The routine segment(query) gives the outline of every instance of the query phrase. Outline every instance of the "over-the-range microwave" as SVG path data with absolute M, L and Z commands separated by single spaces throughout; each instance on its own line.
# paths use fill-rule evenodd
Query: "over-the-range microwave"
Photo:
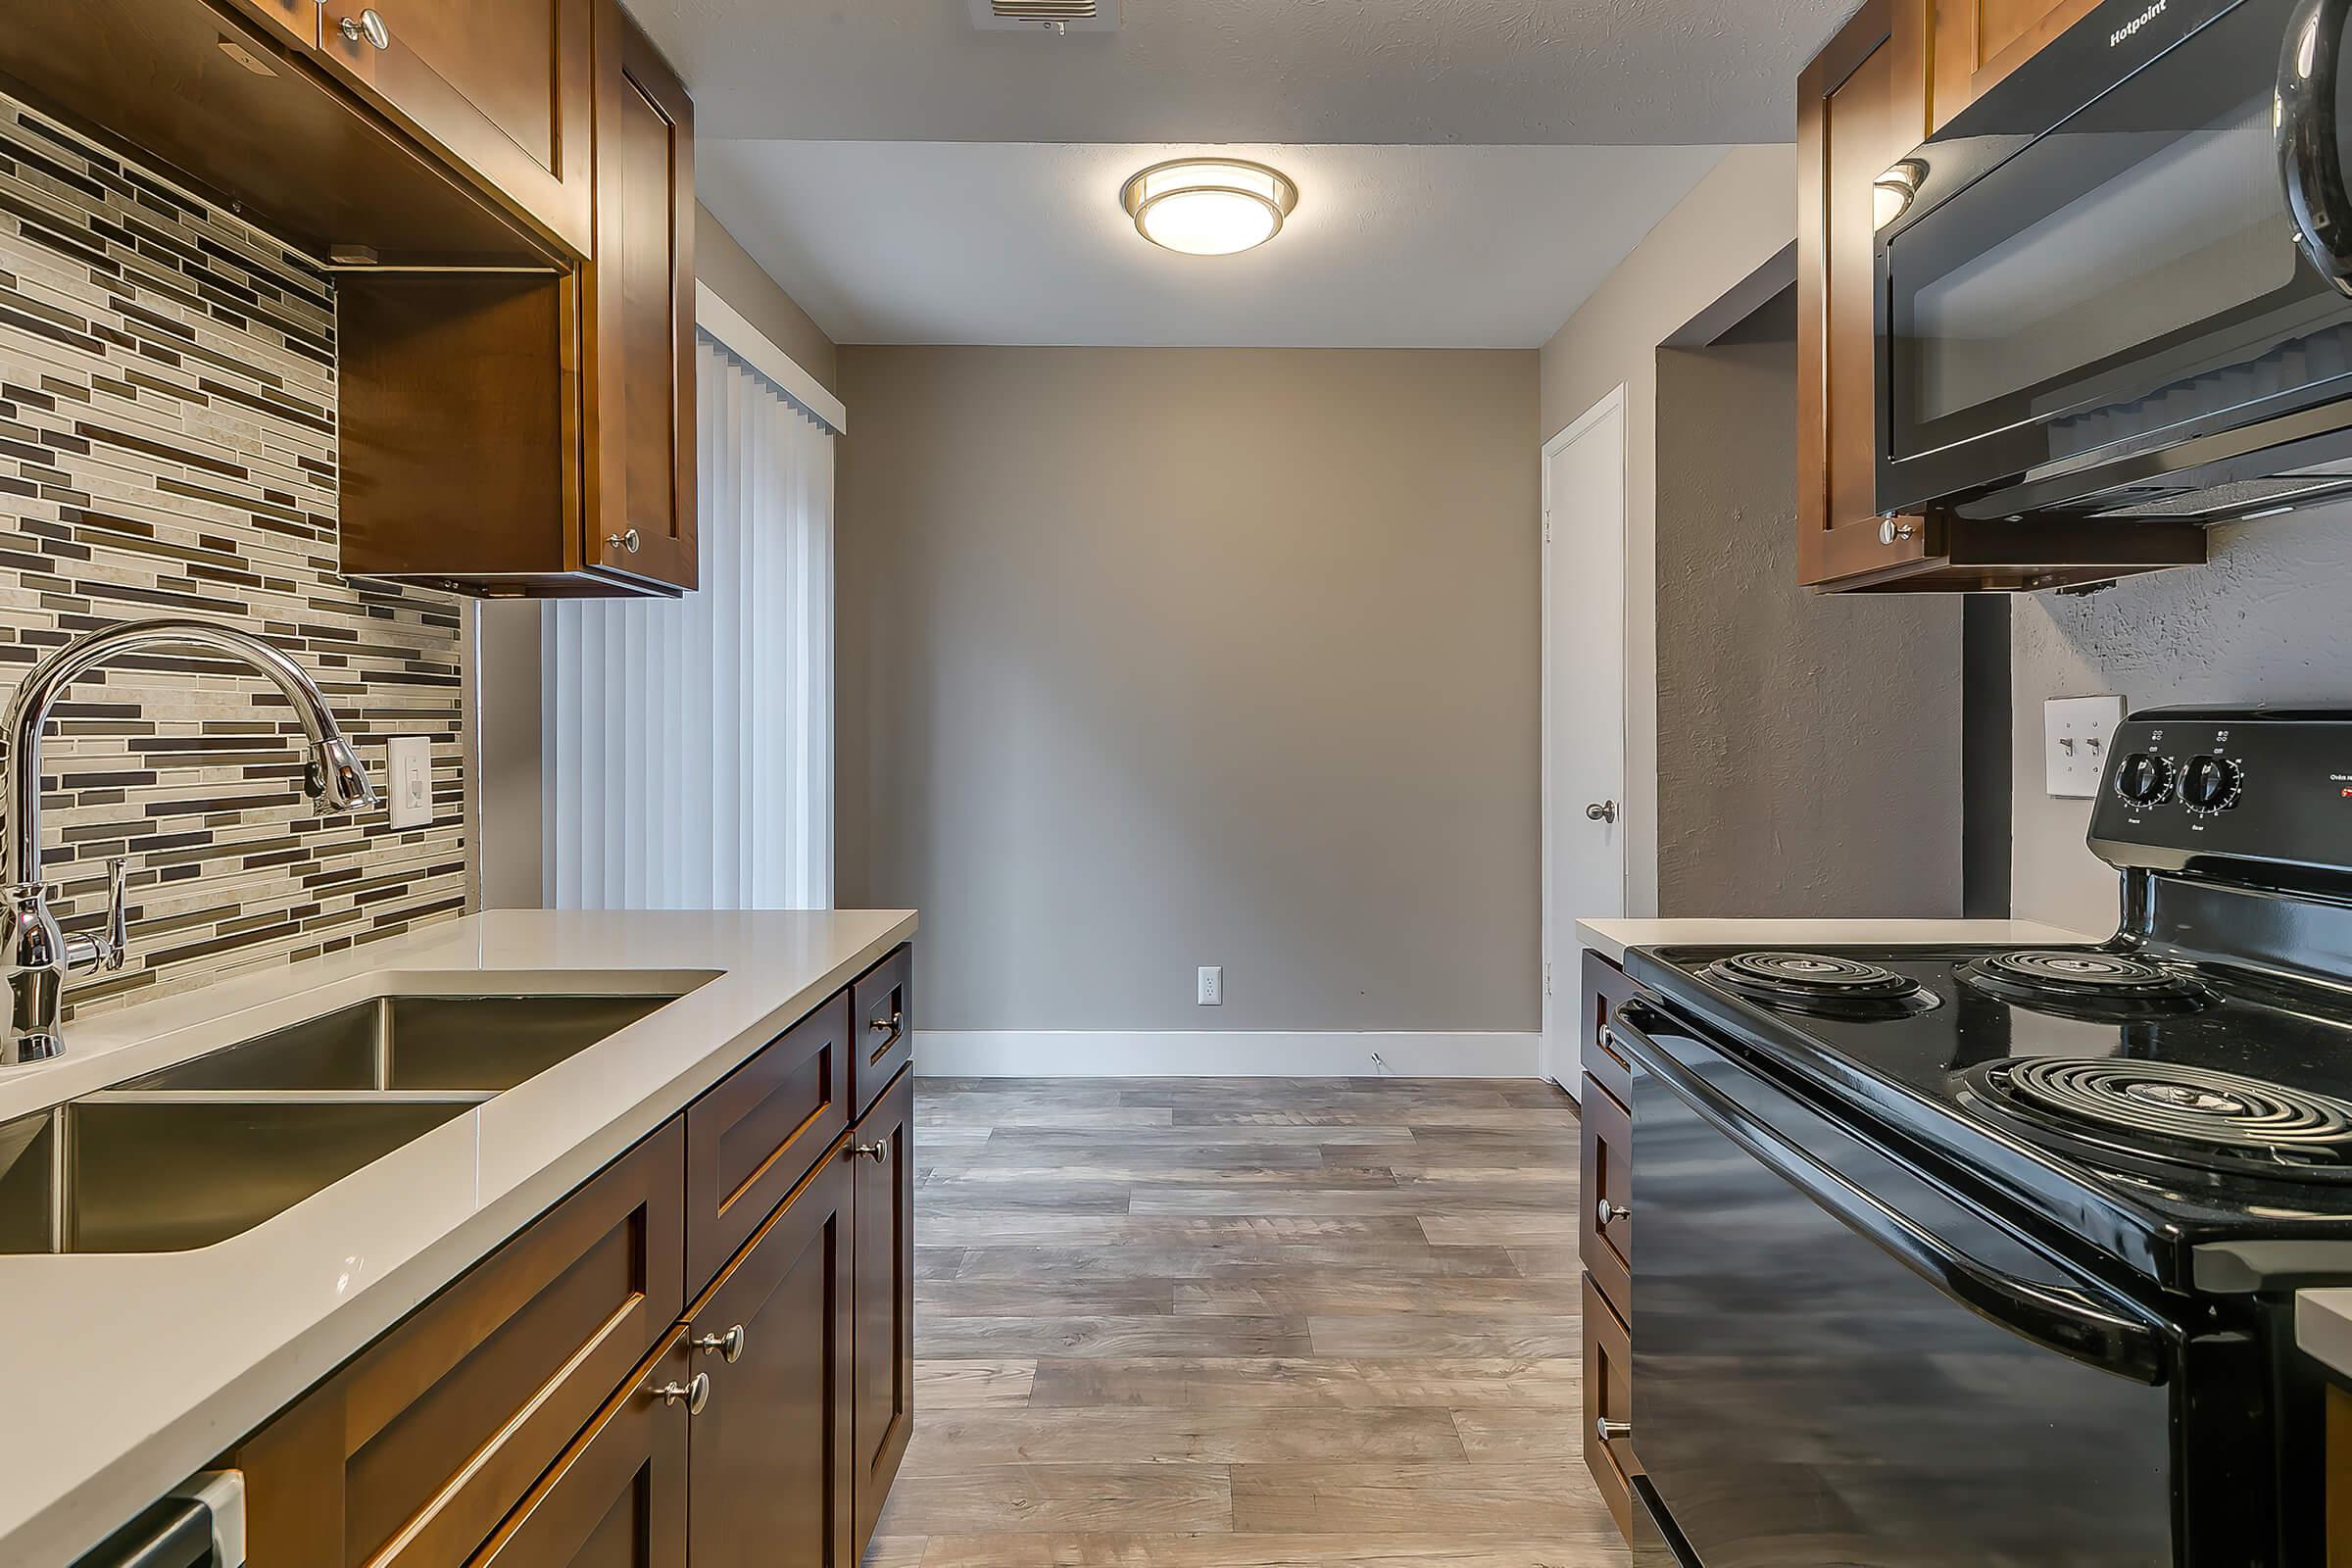
M 1878 510 L 1988 518 L 2082 517 L 2216 521 L 2257 516 L 2352 489 L 2352 191 L 2347 190 L 2346 24 L 2352 0 L 2108 0 L 2022 65 L 1877 182 Z

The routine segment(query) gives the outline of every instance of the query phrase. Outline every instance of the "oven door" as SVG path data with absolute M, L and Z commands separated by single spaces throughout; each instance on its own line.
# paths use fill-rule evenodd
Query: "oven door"
M 2170 1393 L 2179 1359 L 2175 1330 L 2135 1302 L 2075 1272 L 1995 1220 L 1645 1004 L 1631 1004 L 1611 1026 L 1636 1066 L 1633 1190 L 1641 1202 L 1641 1259 L 1634 1273 L 1632 1444 L 1660 1512 L 1660 1533 L 1700 1568 L 1785 1568 L 1795 1563 L 1902 1568 L 2163 1568 L 2176 1562 Z
M 1882 438 L 1879 501 L 1883 513 L 1937 506 L 1963 515 L 2223 516 L 2352 484 L 2352 466 L 2290 448 L 2352 425 L 2352 302 L 2304 254 L 2312 202 L 2289 203 L 2275 117 L 2295 113 L 2319 151 L 2310 185 L 2324 211 L 2343 185 L 2335 64 L 2342 45 L 2340 5 L 2322 27 L 2318 0 L 2174 0 L 2150 13 L 2140 0 L 2110 0 L 1975 104 L 1896 170 L 1917 184 L 1909 209 L 1879 233 Z M 2308 24 L 2327 90 L 2323 102 L 2281 97 L 2282 43 Z

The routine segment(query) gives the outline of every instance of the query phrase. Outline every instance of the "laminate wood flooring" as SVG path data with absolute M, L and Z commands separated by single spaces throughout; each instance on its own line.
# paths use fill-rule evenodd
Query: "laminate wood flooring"
M 1441 1080 L 923 1080 L 917 1082 L 916 1431 L 864 1564 L 889 1568 L 1621 1568 L 1627 1552 L 1585 1469 L 1576 1225 L 1577 1121 L 1569 1099 L 1548 1083 Z

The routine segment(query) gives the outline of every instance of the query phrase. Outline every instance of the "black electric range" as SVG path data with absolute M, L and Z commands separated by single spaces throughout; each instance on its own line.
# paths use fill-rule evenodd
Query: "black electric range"
M 1633 1443 L 1663 1561 L 1730 1568 L 1819 1562 L 1893 1568 L 2321 1563 L 2322 1371 L 2292 1347 L 2292 1291 L 2352 1280 L 2352 712 L 2172 710 L 2136 714 L 2120 732 L 2091 826 L 2091 847 L 2123 872 L 2123 921 L 2105 943 L 2034 949 L 1852 945 L 1798 951 L 1685 946 L 1633 950 L 1625 967 L 1645 991 L 1609 1024 L 1635 1070 Z

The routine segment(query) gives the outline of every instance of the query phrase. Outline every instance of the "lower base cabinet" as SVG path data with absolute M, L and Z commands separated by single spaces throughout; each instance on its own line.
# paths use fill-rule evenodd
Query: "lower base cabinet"
M 698 1212 L 690 1105 L 222 1457 L 246 1473 L 253 1568 L 857 1568 L 912 1433 L 913 1080 L 909 1064 L 820 1151 L 806 1137 L 774 1136 L 746 1083 L 780 1102 L 840 1106 L 837 1074 L 765 1071 L 763 1053 L 708 1096 L 758 1155 L 738 1194 L 802 1169 L 774 1206 L 713 1274 L 687 1244 Z M 798 1061 L 840 1056 L 796 1027 L 766 1049 Z M 810 1019 L 848 1017 L 840 993 Z M 903 977 L 909 959 L 904 948 L 883 961 Z

